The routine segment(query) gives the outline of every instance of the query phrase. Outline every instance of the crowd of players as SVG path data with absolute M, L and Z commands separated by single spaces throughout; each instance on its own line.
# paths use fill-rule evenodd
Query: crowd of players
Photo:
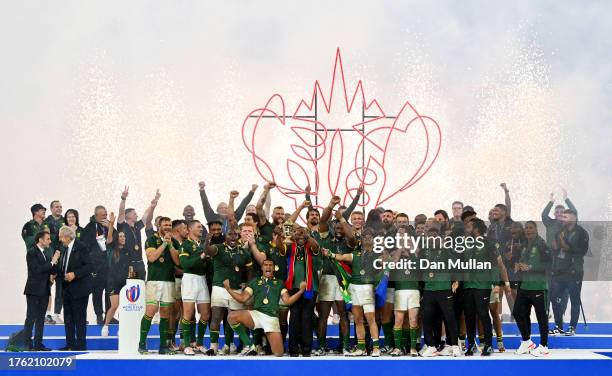
M 487 225 L 472 208 L 458 201 L 452 203 L 452 217 L 442 208 L 431 215 L 417 214 L 411 222 L 407 214 L 379 207 L 366 213 L 356 210 L 362 191 L 361 187 L 346 208 L 335 195 L 322 211 L 312 206 L 309 186 L 304 201 L 291 215 L 279 206 L 270 209 L 270 192 L 276 184 L 268 182 L 255 206 L 250 203 L 258 187 L 254 185 L 236 208 L 237 191 L 231 191 L 229 201 L 211 208 L 204 181 L 198 185 L 206 222 L 197 221 L 193 206 L 185 206 L 181 220 L 160 216 L 152 220 L 160 195 L 158 191 L 140 221 L 135 210 L 126 206 L 130 188 L 123 189 L 117 216 L 98 205 L 83 228 L 77 210 L 64 211 L 59 201 L 50 202 L 51 215 L 46 218 L 46 207 L 36 203 L 31 209 L 33 218 L 23 226 L 22 235 L 29 253 L 44 254 L 39 261 L 49 263 L 50 284 L 55 284 L 55 299 L 45 299 L 46 315 L 29 315 L 25 322 L 31 338 L 33 324 L 37 330 L 34 349 L 47 350 L 42 344 L 42 316 L 49 325 L 60 321 L 63 308 L 67 340 L 66 350 L 86 350 L 86 337 L 81 327 L 90 294 L 102 336 L 108 336 L 109 325 L 115 324 L 120 291 L 128 277 L 146 280 L 146 310 L 141 322 L 140 353 L 147 354 L 147 338 L 154 315 L 159 314 L 160 354 L 208 355 L 227 354 L 311 356 L 337 353 L 349 356 L 436 356 L 491 355 L 494 334 L 498 352 L 505 352 L 501 321 L 501 304 L 504 294 L 523 339 L 516 354 L 548 355 L 547 335 L 574 335 L 578 319 L 584 257 L 588 248 L 588 234 L 577 222 L 577 211 L 564 192 L 564 205 L 555 205 L 553 218 L 548 216 L 556 202 L 552 194 L 541 216 L 546 232 L 544 240 L 535 221 L 513 222 L 509 191 L 504 183 L 505 203 L 496 205 L 488 212 Z M 468 276 L 431 270 L 376 270 L 374 261 L 427 260 L 432 263 L 459 257 L 494 264 L 492 271 Z M 442 247 L 396 246 L 374 253 L 374 238 L 397 234 L 418 237 L 464 236 L 485 237 L 484 245 L 470 247 L 460 254 Z M 334 350 L 328 348 L 327 331 L 331 310 L 339 324 L 339 339 Z M 531 312 L 534 308 L 539 325 L 540 345 L 531 341 Z M 571 303 L 571 320 L 566 332 L 562 319 L 569 299 Z M 556 326 L 548 328 L 548 308 L 552 305 Z M 207 329 L 211 340 L 207 348 L 204 340 Z M 220 329 L 225 340 L 220 347 Z M 297 225 L 303 217 L 306 226 Z M 379 341 L 381 328 L 385 339 Z M 240 338 L 236 347 L 234 335 Z M 143 246 L 142 229 L 146 234 Z

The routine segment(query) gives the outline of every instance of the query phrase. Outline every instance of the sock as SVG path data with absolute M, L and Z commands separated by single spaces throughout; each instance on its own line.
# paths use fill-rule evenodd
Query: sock
M 190 329 L 191 324 L 190 320 L 182 319 L 181 321 L 181 325 L 183 336 L 183 342 L 185 347 L 189 347 L 191 343 L 192 339 L 191 338 L 191 327 Z
M 379 347 L 379 339 L 373 339 L 373 347 L 374 349 L 378 349 Z
M 143 348 L 146 348 L 146 341 L 151 325 L 152 317 L 150 317 L 145 314 L 142 319 L 141 321 L 140 334 L 140 339 L 139 346 Z
M 262 342 L 263 336 L 263 329 L 254 329 L 252 333 L 253 337 L 252 343 L 259 346 L 263 345 L 263 340 Z M 238 334 L 234 327 L 232 327 L 234 331 Z M 241 339 L 242 341 L 242 337 L 240 337 Z
M 190 332 L 189 335 L 190 339 L 189 346 L 191 346 L 191 342 L 192 343 L 196 341 L 196 324 L 195 317 L 194 319 L 189 321 L 190 325 L 189 328 Z
M 459 337 L 458 337 L 460 341 L 465 341 L 466 337 L 466 335 L 459 335 Z
M 414 328 L 411 327 L 408 332 L 409 332 L 410 340 L 410 348 L 416 350 L 417 340 L 418 342 L 419 336 L 419 329 L 418 327 Z
M 168 334 L 167 343 L 170 344 L 174 344 L 175 334 L 175 329 L 176 325 L 170 325 L 169 323 Z
M 348 335 L 344 336 L 342 336 L 342 349 L 346 349 L 348 350 L 350 346 L 349 341 L 350 343 L 350 336 Z
M 175 343 L 176 335 L 176 334 L 179 330 L 179 323 L 181 319 L 175 319 L 173 331 L 172 329 L 172 339 L 171 337 L 172 343 Z M 182 333 L 181 336 L 182 338 Z
M 497 341 L 498 343 L 503 342 L 503 334 L 499 335 L 497 335 Z
M 234 342 L 234 332 L 230 324 L 225 321 L 224 322 L 223 328 L 224 334 L 225 344 L 229 345 Z
M 384 343 L 387 348 L 389 348 L 393 347 L 395 342 L 394 339 L 394 329 L 392 321 L 387 323 L 383 323 L 382 325 L 384 334 Z
M 478 337 L 479 342 L 480 344 L 484 344 L 484 336 L 479 334 Z
M 358 338 L 357 343 L 357 348 L 360 350 L 365 351 L 366 347 L 365 342 L 365 340 L 359 340 Z
M 251 346 L 251 344 L 252 344 L 247 332 L 247 328 L 243 325 L 239 323 L 231 326 L 233 330 L 237 333 L 240 339 L 243 343 L 245 347 Z
M 217 347 L 218 349 L 219 335 L 219 331 L 217 330 L 211 330 L 213 329 L 209 330 L 210 336 L 211 347 L 212 349 L 214 343 L 216 349 Z
M 163 348 L 167 347 L 167 343 L 168 333 L 169 322 L 168 318 L 160 318 L 159 330 L 160 332 L 160 349 Z
M 402 349 L 404 349 L 409 350 L 408 346 L 411 341 L 412 337 L 411 338 L 411 333 L 409 329 L 402 328 L 401 332 L 402 334 L 402 339 L 401 343 Z
M 208 322 L 201 319 L 200 319 L 198 323 L 197 332 L 197 345 L 199 346 L 203 345 L 204 336 L 206 331 L 206 328 L 208 324 Z
M 396 348 L 400 349 L 404 347 L 403 343 L 403 337 L 402 328 L 400 327 L 394 327 L 393 329 L 394 335 L 393 333 L 394 338 L 395 348 Z M 387 342 L 386 338 L 385 337 L 385 342 Z

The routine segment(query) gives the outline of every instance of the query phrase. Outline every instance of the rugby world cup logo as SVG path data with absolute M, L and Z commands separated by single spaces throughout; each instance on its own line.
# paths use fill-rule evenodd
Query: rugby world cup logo
M 140 295 L 140 286 L 138 285 L 134 285 L 127 289 L 126 290 L 126 296 L 127 300 L 131 303 L 135 303 L 139 299 Z
M 330 84 L 324 85 L 316 81 L 311 95 L 295 100 L 295 106 L 291 109 L 285 107 L 286 99 L 279 94 L 274 94 L 260 107 L 254 109 L 245 117 L 242 127 L 243 144 L 250 155 L 255 169 L 262 178 L 268 181 L 275 181 L 279 191 L 297 206 L 303 199 L 307 186 L 320 205 L 325 205 L 331 196 L 342 195 L 344 205 L 351 200 L 360 188 L 363 192 L 359 206 L 376 207 L 410 188 L 425 176 L 439 156 L 442 140 L 441 126 L 432 117 L 422 114 L 407 100 L 402 100 L 399 111 L 390 114 L 384 111 L 382 104 L 375 98 L 367 97 L 361 79 L 353 86 L 346 81 L 339 48 L 336 55 Z M 328 90 L 321 87 L 328 86 Z

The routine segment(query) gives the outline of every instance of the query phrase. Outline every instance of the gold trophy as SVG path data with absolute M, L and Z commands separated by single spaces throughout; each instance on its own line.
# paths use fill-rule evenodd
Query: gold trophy
M 292 243 L 293 227 L 294 226 L 293 222 L 292 222 L 288 220 L 283 223 L 282 224 L 282 230 L 283 240 L 285 245 L 289 245 Z

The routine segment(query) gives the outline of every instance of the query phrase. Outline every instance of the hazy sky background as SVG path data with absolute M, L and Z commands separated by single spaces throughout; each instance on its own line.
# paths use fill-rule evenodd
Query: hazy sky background
M 430 2 L 388 1 L 322 1 L 294 2 L 270 1 L 61 1 L 0 1 L 0 122 L 4 135 L 1 149 L 5 222 L 0 231 L 8 256 L 2 264 L 3 280 L 16 280 L 16 291 L 0 293 L 14 300 L 22 292 L 25 270 L 20 228 L 30 218 L 29 207 L 40 200 L 46 207 L 52 199 L 61 199 L 65 208 L 78 208 L 84 223 L 97 203 L 116 210 L 122 185 L 132 186 L 129 204 L 142 212 L 158 186 L 163 193 L 157 213 L 177 217 L 188 202 L 196 207 L 197 217 L 202 218 L 196 182 L 205 179 L 213 203 L 225 199 L 230 188 L 246 193 L 252 182 L 262 184 L 242 143 L 240 130 L 245 114 L 263 105 L 273 93 L 283 94 L 291 111 L 299 99 L 310 97 L 315 78 L 327 89 L 337 46 L 341 49 L 349 89 L 361 78 L 368 96 L 376 96 L 391 115 L 407 100 L 440 123 L 444 139 L 439 159 L 429 174 L 408 191 L 387 202 L 391 206 L 413 215 L 443 207 L 450 211 L 450 203 L 457 198 L 474 205 L 481 214 L 504 197 L 498 183 L 505 181 L 512 191 L 514 219 L 537 219 L 552 190 L 559 196 L 561 187 L 567 188 L 583 219 L 609 219 L 612 215 L 611 173 L 612 33 L 612 3 L 606 1 Z M 403 161 L 414 158 L 410 144 L 396 148 L 391 170 L 403 170 Z M 3 312 L 2 321 L 21 321 L 25 309 L 21 306 L 11 313 Z M 274 203 L 289 204 L 276 194 Z M 283 135 L 270 133 L 271 143 Z

